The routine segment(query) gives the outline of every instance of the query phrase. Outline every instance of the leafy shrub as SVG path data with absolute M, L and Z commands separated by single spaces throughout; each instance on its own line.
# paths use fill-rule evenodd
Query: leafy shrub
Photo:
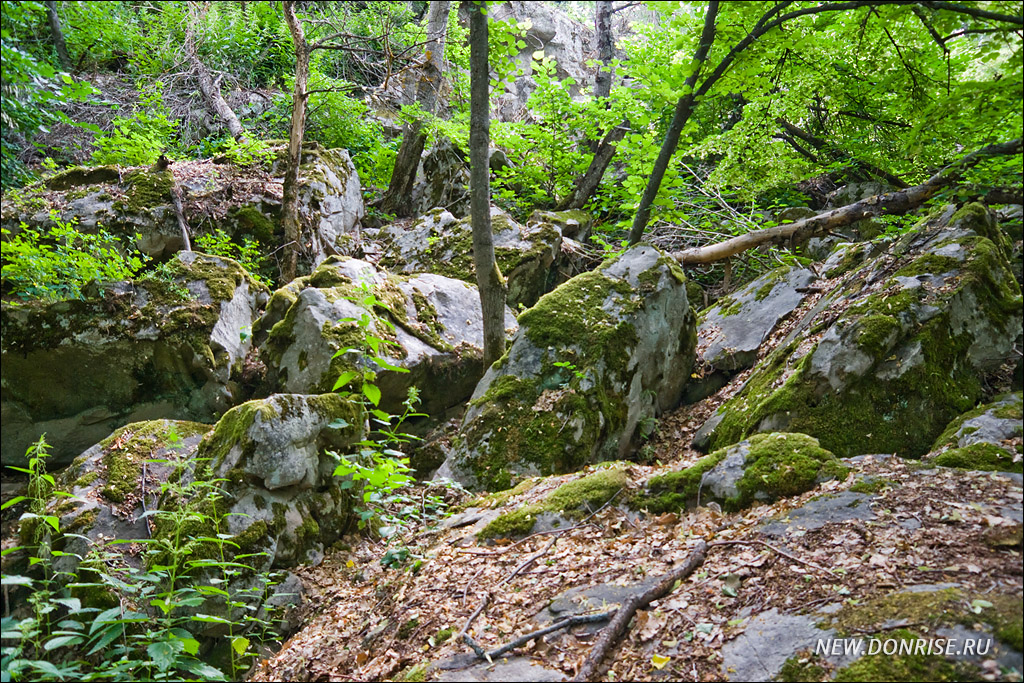
M 102 230 L 95 234 L 82 233 L 76 230 L 77 218 L 67 222 L 60 221 L 55 213 L 50 213 L 55 225 L 44 233 L 22 223 L 20 232 L 14 235 L 7 229 L 3 229 L 0 244 L 3 263 L 0 278 L 4 295 L 28 299 L 56 300 L 81 298 L 82 286 L 91 281 L 106 282 L 131 279 L 145 264 L 149 257 L 135 250 L 127 251 L 118 238 Z
M 237 261 L 258 281 L 269 286 L 273 285 L 272 273 L 273 269 L 267 258 L 263 253 L 261 244 L 256 238 L 245 236 L 240 244 L 232 240 L 230 236 L 222 229 L 218 229 L 211 233 L 200 235 L 196 238 L 196 245 L 200 251 L 211 255 L 227 257 Z
M 130 117 L 116 117 L 113 121 L 113 131 L 96 137 L 93 141 L 97 148 L 92 159 L 98 164 L 115 164 L 137 166 L 152 164 L 163 152 L 171 147 L 173 136 L 177 128 L 177 122 L 169 119 L 162 95 L 163 82 L 153 81 L 147 85 L 140 84 L 140 108 Z

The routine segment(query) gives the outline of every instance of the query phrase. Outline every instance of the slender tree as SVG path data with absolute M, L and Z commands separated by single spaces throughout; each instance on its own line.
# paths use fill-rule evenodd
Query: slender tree
M 506 287 L 495 260 L 490 213 L 489 160 L 490 72 L 488 58 L 488 23 L 484 2 L 467 2 L 470 19 L 469 34 L 470 52 L 470 202 L 473 239 L 474 261 L 483 317 L 484 337 L 484 363 L 486 368 L 503 356 L 505 343 L 504 314 L 506 298 Z
M 296 67 L 293 97 L 293 107 L 285 175 L 283 184 L 282 221 L 285 242 L 284 259 L 281 269 L 283 282 L 293 281 L 297 273 L 297 262 L 300 243 L 300 221 L 298 207 L 298 196 L 301 160 L 301 150 L 305 127 L 306 106 L 308 97 L 307 88 L 309 73 L 309 59 L 310 51 L 303 28 L 294 11 L 294 0 L 285 0 L 283 4 L 284 15 L 292 37 L 296 56 Z
M 72 65 L 57 11 L 57 3 L 53 0 L 48 0 L 45 4 L 49 23 L 54 44 L 62 68 L 66 70 L 70 70 Z
M 400 216 L 410 216 L 414 210 L 411 199 L 417 171 L 426 138 L 421 119 L 415 119 L 404 126 L 402 142 L 396 157 L 388 189 L 381 201 L 381 210 Z M 444 42 L 450 7 L 450 1 L 443 0 L 429 3 L 427 17 L 425 53 L 416 90 L 416 100 L 425 112 L 434 113 L 442 77 Z

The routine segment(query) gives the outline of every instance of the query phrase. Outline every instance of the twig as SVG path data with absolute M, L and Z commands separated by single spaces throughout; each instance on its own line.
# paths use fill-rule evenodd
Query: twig
M 608 620 L 614 616 L 618 610 L 613 609 L 602 613 L 587 615 L 576 615 L 556 622 L 546 627 L 521 636 L 507 644 L 487 653 L 489 658 L 497 658 L 535 639 L 559 630 L 580 624 L 591 623 Z
M 582 665 L 573 680 L 578 681 L 588 680 L 595 677 L 602 661 L 625 631 L 637 610 L 671 592 L 676 582 L 685 579 L 703 563 L 706 557 L 708 544 L 702 540 L 697 545 L 686 560 L 676 568 L 666 574 L 658 583 L 642 593 L 634 595 L 625 601 L 609 624 L 603 629 L 600 637 Z
M 547 545 L 535 554 L 525 560 L 496 585 L 501 586 L 508 582 L 521 572 L 531 566 L 538 559 L 549 551 L 558 540 L 558 536 L 554 536 Z
M 479 606 L 469 618 L 460 632 L 459 637 L 465 643 L 481 658 L 486 658 L 487 653 L 467 634 L 472 624 L 487 606 L 491 598 L 491 594 L 487 593 Z
M 781 549 L 766 542 L 758 540 L 731 540 L 729 541 L 717 541 L 710 544 L 710 546 L 741 545 L 760 545 L 766 547 L 780 555 L 790 560 L 830 574 L 837 577 L 839 576 L 832 570 L 807 560 L 804 560 L 782 550 Z

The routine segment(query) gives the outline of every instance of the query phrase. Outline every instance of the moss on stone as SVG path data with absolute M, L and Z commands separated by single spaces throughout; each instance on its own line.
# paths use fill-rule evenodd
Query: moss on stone
M 714 305 L 718 308 L 717 312 L 720 317 L 730 317 L 739 313 L 743 306 L 742 302 L 733 298 L 730 296 L 723 296 Z
M 59 191 L 86 185 L 111 183 L 119 181 L 121 176 L 121 171 L 117 166 L 110 165 L 106 166 L 90 167 L 77 166 L 61 171 L 46 179 L 45 184 L 49 189 Z
M 124 174 L 123 183 L 126 188 L 126 195 L 125 199 L 114 204 L 114 210 L 135 214 L 144 213 L 155 207 L 169 204 L 172 200 L 171 195 L 174 184 L 174 178 L 169 170 L 158 171 L 150 170 L 135 170 Z
M 427 680 L 427 676 L 429 669 L 429 663 L 425 662 L 421 662 L 416 664 L 408 666 L 399 673 L 394 680 L 405 683 L 420 683 Z
M 239 226 L 246 234 L 250 235 L 263 245 L 273 244 L 276 234 L 281 231 L 277 224 L 253 206 L 243 206 L 234 211 L 233 218 L 237 221 Z
M 726 502 L 729 507 L 739 508 L 744 507 L 756 497 L 765 496 L 769 500 L 798 495 L 812 489 L 818 481 L 831 478 L 844 479 L 849 469 L 840 464 L 833 454 L 820 446 L 818 440 L 803 434 L 772 433 L 750 436 L 750 449 L 747 455 L 744 475 L 737 484 L 740 494 L 739 499 Z
M 650 478 L 647 487 L 649 495 L 638 495 L 631 500 L 630 506 L 636 509 L 645 509 L 654 514 L 683 510 L 696 503 L 703 475 L 712 469 L 725 457 L 726 449 L 722 449 L 710 455 L 706 456 L 690 467 L 683 470 L 671 472 Z
M 886 654 L 882 653 L 866 655 L 849 665 L 837 671 L 833 680 L 846 682 L 863 681 L 871 682 L 882 681 L 956 681 L 983 680 L 978 673 L 972 671 L 967 665 L 955 665 L 940 655 L 930 655 L 922 653 L 927 650 L 927 643 L 914 633 L 906 629 L 898 629 L 878 636 L 890 640 L 903 641 L 908 649 L 900 652 L 920 652 L 920 654 Z
M 100 474 L 96 471 L 89 471 L 80 476 L 72 483 L 71 488 L 72 490 L 76 488 L 84 488 L 99 478 Z
M 962 414 L 950 422 L 933 444 L 932 450 L 940 450 L 949 446 L 956 446 L 960 436 L 971 433 L 977 429 L 964 428 L 964 424 L 993 410 L 993 404 L 1002 401 L 1011 396 L 1017 398 L 1016 402 L 996 408 L 993 414 L 996 418 L 1020 421 L 1024 419 L 1022 411 L 1021 391 L 1014 394 L 999 396 L 991 403 L 982 405 Z
M 112 449 L 103 457 L 103 463 L 106 470 L 106 483 L 100 492 L 104 497 L 113 502 L 119 504 L 124 502 L 130 493 L 140 486 L 142 473 L 141 462 L 144 458 L 121 449 Z
M 892 316 L 879 313 L 864 316 L 857 321 L 859 329 L 856 339 L 857 346 L 873 358 L 881 358 L 890 351 L 901 330 L 901 326 L 898 320 Z
M 562 485 L 550 493 L 540 502 L 523 506 L 513 511 L 499 516 L 478 533 L 479 538 L 501 538 L 525 535 L 532 530 L 538 515 L 547 512 L 566 514 L 570 516 L 580 516 L 588 510 L 594 510 L 608 502 L 615 494 L 628 486 L 628 477 L 622 468 L 603 468 L 603 469 Z
M 825 277 L 830 279 L 838 277 L 851 271 L 862 263 L 867 253 L 868 247 L 863 244 L 857 244 L 855 245 L 842 245 L 840 248 L 844 249 L 844 253 L 837 264 L 824 273 Z
M 95 508 L 88 510 L 77 516 L 68 524 L 62 527 L 61 532 L 65 534 L 86 534 L 94 525 L 99 514 L 99 510 Z
M 955 258 L 933 254 L 925 254 L 915 259 L 909 264 L 897 270 L 893 277 L 915 277 L 928 274 L 937 275 L 957 271 L 961 265 L 961 261 Z
M 819 664 L 816 657 L 802 658 L 798 655 L 793 655 L 785 662 L 774 680 L 782 682 L 797 683 L 809 683 L 827 680 L 828 674 L 827 670 Z
M 878 477 L 865 477 L 855 482 L 848 490 L 852 492 L 867 494 L 874 494 L 884 490 L 898 485 L 898 483 L 889 479 Z
M 983 442 L 978 442 L 959 448 L 948 450 L 935 457 L 932 461 L 935 465 L 972 470 L 989 471 L 1006 471 L 1022 473 L 1022 462 L 1014 462 L 1012 453 L 991 443 Z

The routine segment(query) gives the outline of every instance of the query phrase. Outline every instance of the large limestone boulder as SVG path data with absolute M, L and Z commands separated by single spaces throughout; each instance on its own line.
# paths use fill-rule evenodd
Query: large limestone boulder
M 0 312 L 0 346 L 2 350 L 2 452 L 4 463 L 22 463 L 26 448 L 45 432 L 56 464 L 64 464 L 123 424 L 162 417 L 211 422 L 245 397 L 237 379 L 252 345 L 249 330 L 270 293 L 233 260 L 184 251 L 169 263 L 163 276 L 87 288 L 86 299 L 55 302 L 4 303 Z
M 630 455 L 642 437 L 649 433 L 658 414 L 677 405 L 694 360 L 695 322 L 686 297 L 685 276 L 672 259 L 655 248 L 640 245 L 594 271 L 579 275 L 544 297 L 519 317 L 520 329 L 506 355 L 489 369 L 474 393 L 458 439 L 439 476 L 451 476 L 469 486 L 502 489 L 524 476 L 572 471 L 597 460 L 619 459 Z
M 458 219 L 445 209 L 436 209 L 416 220 L 411 226 L 392 225 L 382 228 L 378 238 L 386 244 L 382 265 L 396 272 L 407 273 L 431 272 L 458 279 L 471 284 L 476 284 L 473 252 L 472 227 L 470 218 Z M 559 224 L 550 219 L 529 221 L 526 226 L 519 224 L 498 207 L 491 207 L 491 218 L 496 262 L 507 282 L 509 306 L 530 307 L 548 290 L 554 263 L 560 252 L 562 235 Z
M 806 433 L 819 439 L 822 446 L 841 456 L 880 452 L 914 456 L 925 454 L 951 419 L 973 407 L 983 394 L 985 377 L 1014 358 L 1013 349 L 1022 334 L 1021 290 L 1009 270 L 1005 255 L 1006 241 L 984 206 L 971 204 L 956 212 L 953 208 L 922 222 L 919 228 L 887 246 L 880 255 L 862 260 L 871 250 L 844 248 L 841 260 L 825 269 L 837 284 L 801 320 L 790 335 L 755 370 L 741 391 L 721 407 L 696 436 L 695 445 L 713 450 L 736 442 L 753 433 L 784 430 Z
M 774 329 L 796 309 L 808 295 L 808 286 L 818 278 L 814 272 L 804 268 L 784 266 L 762 275 L 735 293 L 720 299 L 712 306 L 700 313 L 698 320 L 698 378 L 686 388 L 686 399 L 693 403 L 713 393 L 723 386 L 733 374 L 753 366 L 764 343 Z
M 483 373 L 482 356 L 483 326 L 478 289 L 461 281 L 435 274 L 397 275 L 379 271 L 369 263 L 356 259 L 331 257 L 308 277 L 300 278 L 275 293 L 254 331 L 272 388 L 288 393 L 319 393 L 331 391 L 341 373 L 353 369 L 378 371 L 376 383 L 382 392 L 381 408 L 398 413 L 410 387 L 418 387 L 424 411 L 436 419 L 470 395 Z M 403 373 L 382 368 L 365 354 L 351 352 L 336 356 L 339 351 L 368 349 L 368 336 L 389 341 L 379 349 L 388 364 L 409 370 Z M 506 326 L 513 331 L 517 325 L 513 314 L 506 310 Z
M 173 208 L 173 191 L 176 184 L 180 192 L 184 216 L 191 228 L 193 240 L 216 227 L 237 239 L 254 238 L 267 248 L 275 247 L 284 238 L 280 221 L 284 148 L 273 148 L 269 151 L 278 159 L 269 165 L 240 166 L 223 159 L 174 163 L 168 169 L 103 167 L 68 169 L 2 202 L 2 224 L 15 232 L 22 222 L 35 229 L 53 226 L 54 217 L 88 232 L 106 230 L 155 259 L 167 259 L 184 247 L 182 233 Z M 324 148 L 309 142 L 303 149 L 299 196 L 300 213 L 309 229 L 303 234 L 303 264 L 311 269 L 329 255 L 352 253 L 360 243 L 359 224 L 365 213 L 358 174 L 346 150 Z

